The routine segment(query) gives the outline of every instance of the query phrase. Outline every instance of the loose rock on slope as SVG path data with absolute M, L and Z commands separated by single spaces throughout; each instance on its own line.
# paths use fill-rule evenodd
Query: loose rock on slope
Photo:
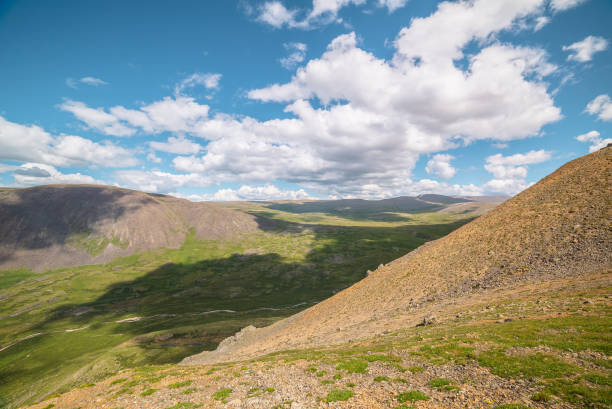
M 361 281 L 321 303 L 268 327 L 252 331 L 224 352 L 206 352 L 184 359 L 183 364 L 205 364 L 248 358 L 283 349 L 338 343 L 375 334 L 392 325 L 397 328 L 407 324 L 400 322 L 391 323 L 395 314 L 425 305 L 434 305 L 441 300 L 451 299 L 489 288 L 511 286 L 517 283 L 567 277 L 608 267 L 612 264 L 612 235 L 610 229 L 612 221 L 612 146 L 569 162 L 531 187 L 482 216 L 441 239 L 426 244 L 414 251 L 376 270 Z

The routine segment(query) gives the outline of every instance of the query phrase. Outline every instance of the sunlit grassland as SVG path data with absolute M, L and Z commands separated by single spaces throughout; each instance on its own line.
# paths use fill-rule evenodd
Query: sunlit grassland
M 323 212 L 292 212 L 279 210 L 274 208 L 275 204 L 266 202 L 224 202 L 219 205 L 272 219 L 294 223 L 318 225 L 339 226 L 383 227 L 392 228 L 390 227 L 412 226 L 453 223 L 458 220 L 474 216 L 468 213 L 438 212 L 443 207 L 432 205 L 431 209 L 421 210 L 409 213 L 405 212 L 387 211 L 382 212 L 362 210 L 358 211 L 350 210 Z
M 264 231 L 232 241 L 204 241 L 190 235 L 180 249 L 160 249 L 118 259 L 105 265 L 83 266 L 36 273 L 25 270 L 0 271 L 0 348 L 16 343 L 0 352 L 0 399 L 14 405 L 99 379 L 126 367 L 176 362 L 186 356 L 215 347 L 218 342 L 247 325 L 264 326 L 309 306 L 352 284 L 365 276 L 367 270 L 397 258 L 427 241 L 441 237 L 467 221 L 466 215 L 420 214 L 421 219 L 410 223 L 359 221 L 328 216 L 322 224 L 296 223 L 292 214 L 275 211 L 274 222 Z

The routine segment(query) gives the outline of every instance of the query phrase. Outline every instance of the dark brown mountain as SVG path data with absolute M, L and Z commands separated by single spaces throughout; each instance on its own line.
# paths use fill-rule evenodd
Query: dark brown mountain
M 116 257 L 161 247 L 176 248 L 182 244 L 189 233 L 203 239 L 225 239 L 259 229 L 254 216 L 208 203 L 196 203 L 170 196 L 153 194 L 113 187 L 92 185 L 48 185 L 22 189 L 0 189 L 0 269 L 27 267 L 38 271 L 46 269 L 107 262 Z

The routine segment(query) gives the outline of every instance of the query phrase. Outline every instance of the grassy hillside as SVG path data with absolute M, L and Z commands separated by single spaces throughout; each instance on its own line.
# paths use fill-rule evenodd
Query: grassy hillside
M 403 328 L 335 345 L 280 351 L 250 360 L 203 366 L 148 366 L 125 371 L 96 385 L 84 385 L 63 396 L 50 399 L 32 407 L 41 409 L 54 405 L 67 409 L 104 407 L 201 408 L 312 408 L 316 407 L 408 409 L 412 408 L 481 409 L 609 408 L 612 403 L 612 344 L 611 271 L 599 271 L 588 275 L 588 279 L 553 280 L 546 283 L 522 285 L 510 290 L 500 289 L 481 292 L 477 296 L 460 299 L 436 309 L 437 322 L 423 326 L 405 320 Z M 418 317 L 433 313 L 429 307 L 415 312 Z
M 74 267 L 36 273 L 23 269 L 0 271 L 0 397 L 4 405 L 10 407 L 95 381 L 129 367 L 177 362 L 186 356 L 208 349 L 214 349 L 219 341 L 248 325 L 264 326 L 295 313 L 349 286 L 382 263 L 386 263 L 430 240 L 443 236 L 471 219 L 475 213 L 422 213 L 394 222 L 362 221 L 323 214 L 323 223 L 306 223 L 291 213 L 275 210 L 269 215 L 261 213 L 257 204 L 248 204 L 250 212 L 259 214 L 262 231 L 227 240 L 200 240 L 192 231 L 179 249 L 157 249 L 118 259 L 104 265 Z

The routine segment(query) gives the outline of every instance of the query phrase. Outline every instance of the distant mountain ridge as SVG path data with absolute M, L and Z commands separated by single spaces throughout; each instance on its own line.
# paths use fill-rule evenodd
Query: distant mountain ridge
M 273 209 L 297 213 L 316 213 L 321 212 L 336 213 L 340 215 L 347 212 L 400 212 L 405 213 L 431 211 L 441 210 L 449 205 L 461 203 L 478 202 L 501 202 L 509 198 L 502 196 L 484 196 L 480 197 L 476 196 L 467 197 L 459 196 L 449 196 L 434 194 L 424 194 L 417 196 L 403 196 L 378 200 L 352 199 L 305 201 L 280 201 L 272 202 L 268 207 Z
M 0 269 L 25 267 L 37 270 L 107 262 L 117 257 L 161 247 L 175 248 L 180 246 L 188 235 L 192 234 L 201 239 L 229 238 L 240 234 L 257 231 L 259 227 L 255 217 L 244 213 L 228 209 L 209 203 L 197 203 L 165 195 L 151 194 L 115 187 L 92 185 L 49 185 L 22 189 L 0 189 Z

